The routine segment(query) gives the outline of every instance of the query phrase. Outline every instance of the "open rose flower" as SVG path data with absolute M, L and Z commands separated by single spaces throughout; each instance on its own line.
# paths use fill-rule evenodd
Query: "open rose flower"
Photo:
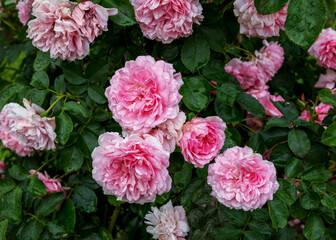
M 136 19 L 145 37 L 154 40 L 160 41 L 166 44 L 180 37 L 187 37 L 193 33 L 192 27 L 194 23 L 199 24 L 203 18 L 202 13 L 202 7 L 198 0 L 162 0 L 158 1 L 154 0 L 132 0 L 131 2 L 134 8 Z
M 220 151 L 224 144 L 225 138 L 225 134 L 226 124 L 222 120 L 222 119 L 216 116 L 211 117 L 203 118 L 198 117 L 194 117 L 191 121 L 183 125 L 182 132 L 183 134 L 181 139 L 178 144 L 180 147 L 185 160 L 191 163 L 196 167 L 202 168 L 218 155 Z
M 149 225 L 146 229 L 148 233 L 152 234 L 154 239 L 165 240 L 184 240 L 188 233 L 190 229 L 188 223 L 185 210 L 182 206 L 175 206 L 174 208 L 170 200 L 168 203 L 164 205 L 159 209 L 156 207 L 152 207 L 152 211 L 145 215 L 145 223 Z
M 234 14 L 238 17 L 238 21 L 240 24 L 240 33 L 245 35 L 249 37 L 257 37 L 266 39 L 266 38 L 274 36 L 279 36 L 280 29 L 283 30 L 287 15 L 287 4 L 283 9 L 278 12 L 268 15 L 264 15 L 258 14 L 254 4 L 254 0 L 236 0 L 234 3 Z
M 148 202 L 153 202 L 158 194 L 160 195 L 170 190 L 172 181 L 169 175 L 167 168 L 169 165 L 169 153 L 164 150 L 160 142 L 154 137 L 147 134 L 142 136 L 134 135 L 124 138 L 120 137 L 118 133 L 108 133 L 101 134 L 98 141 L 99 146 L 95 148 L 92 154 L 93 164 L 92 177 L 101 185 L 105 194 L 117 196 L 117 200 L 126 201 L 130 203 L 138 203 L 142 204 Z
M 16 6 L 17 11 L 18 9 L 18 14 L 20 22 L 24 25 L 26 25 L 26 24 L 29 19 L 31 15 L 32 9 L 33 8 L 32 5 L 34 0 L 20 0 Z
M 2 141 L 3 145 L 15 152 L 21 156 L 28 156 L 33 152 L 37 150 L 55 150 L 55 145 L 56 133 L 54 132 L 55 128 L 55 119 L 53 118 L 42 117 L 38 114 L 45 111 L 33 103 L 32 106 L 26 98 L 23 101 L 25 108 L 16 103 L 9 103 L 4 106 L 0 114 L 0 140 Z
M 321 74 L 319 78 L 317 83 L 315 85 L 316 88 L 326 88 L 333 89 L 335 87 L 336 77 L 336 72 L 328 68 L 325 74 Z
M 263 206 L 267 201 L 273 199 L 273 194 L 278 190 L 279 186 L 276 175 L 276 170 L 272 162 L 263 159 L 261 155 L 257 153 L 253 153 L 252 149 L 246 146 L 243 148 L 237 146 L 226 150 L 221 154 L 217 156 L 214 163 L 209 165 L 207 182 L 212 188 L 212 195 L 217 198 L 220 203 L 230 208 L 239 209 L 243 209 L 246 211 L 252 211 Z
M 309 54 L 313 56 L 318 59 L 318 64 L 323 67 L 336 69 L 336 31 L 331 28 L 327 28 L 329 29 L 323 29 L 318 38 L 317 39 L 308 50 Z
M 125 63 L 125 67 L 118 70 L 110 81 L 111 86 L 106 89 L 105 94 L 109 102 L 109 108 L 113 113 L 113 117 L 125 130 L 147 132 L 159 125 L 170 119 L 175 119 L 179 112 L 179 103 L 182 98 L 179 89 L 183 83 L 180 73 L 176 73 L 172 65 L 160 60 L 156 62 L 152 56 L 140 56 L 134 61 L 129 61 Z

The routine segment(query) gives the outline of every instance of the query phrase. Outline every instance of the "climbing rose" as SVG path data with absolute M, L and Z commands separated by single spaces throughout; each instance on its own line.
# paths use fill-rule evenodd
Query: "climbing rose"
M 16 103 L 9 103 L 4 106 L 0 114 L 0 137 L 2 144 L 16 153 L 21 156 L 28 156 L 36 150 L 55 150 L 55 143 L 56 133 L 54 132 L 55 128 L 55 122 L 54 118 L 41 117 L 39 114 L 45 111 L 34 104 L 30 105 L 30 102 L 26 99 L 23 100 L 25 108 Z
M 221 154 L 217 156 L 214 163 L 209 165 L 207 182 L 212 187 L 212 191 L 211 195 L 217 198 L 220 203 L 230 208 L 239 209 L 243 209 L 246 211 L 251 211 L 261 207 L 269 200 L 273 200 L 273 194 L 278 190 L 279 186 L 276 175 L 276 171 L 273 163 L 263 159 L 261 155 L 257 153 L 253 153 L 252 149 L 246 146 L 243 148 L 237 146 L 226 150 Z
M 92 154 L 93 164 L 92 176 L 103 189 L 104 193 L 108 195 L 115 195 L 117 200 L 126 201 L 130 203 L 138 203 L 142 204 L 148 202 L 153 202 L 158 194 L 160 195 L 170 190 L 172 181 L 169 175 L 167 168 L 169 165 L 169 153 L 163 149 L 162 145 L 155 137 L 145 134 L 141 137 L 137 135 L 131 135 L 124 139 L 117 133 L 108 132 L 100 135 L 98 142 L 99 146 L 95 148 Z
M 283 63 L 284 59 L 284 51 L 282 47 L 277 43 L 279 42 L 267 42 L 266 40 L 262 40 L 264 45 L 259 51 L 255 51 L 255 55 L 256 55 L 258 59 L 257 61 L 259 66 L 261 66 L 266 74 L 267 74 L 268 78 L 272 78 L 275 74 L 281 67 Z
M 186 235 L 189 231 L 189 227 L 185 211 L 182 206 L 177 206 L 173 207 L 172 202 L 170 201 L 159 209 L 156 207 L 152 207 L 150 212 L 145 216 L 145 223 L 149 225 L 146 229 L 148 233 L 152 234 L 154 239 L 165 240 L 184 240 Z
M 313 56 L 318 59 L 318 64 L 323 67 L 336 69 L 336 31 L 331 28 L 327 28 L 329 29 L 323 29 L 318 38 L 317 39 L 308 50 L 309 54 Z
M 20 22 L 25 26 L 30 17 L 31 16 L 33 0 L 20 0 L 16 6 L 17 11 L 18 9 L 18 14 Z
M 179 89 L 183 83 L 180 73 L 176 73 L 172 65 L 160 60 L 156 62 L 152 56 L 140 56 L 134 61 L 129 61 L 125 63 L 125 67 L 118 70 L 110 81 L 111 86 L 106 89 L 105 94 L 109 102 L 109 107 L 113 113 L 113 117 L 125 130 L 147 132 L 159 125 L 170 119 L 175 119 L 179 112 L 179 103 L 182 98 Z
M 199 24 L 203 20 L 202 11 L 202 7 L 198 0 L 132 0 L 131 2 L 134 8 L 136 19 L 145 37 L 154 40 L 160 41 L 166 44 L 180 37 L 187 37 L 193 33 L 193 28 L 192 30 L 193 23 Z
M 186 123 L 182 128 L 182 137 L 178 144 L 180 147 L 185 160 L 191 163 L 196 167 L 202 168 L 218 155 L 220 151 L 224 144 L 225 138 L 225 134 L 226 124 L 222 120 L 222 119 L 216 116 L 206 118 L 194 117 L 191 121 Z
M 318 81 L 315 85 L 316 88 L 330 88 L 330 89 L 334 88 L 336 80 L 336 72 L 328 68 L 325 74 L 321 74 Z
M 63 192 L 64 198 L 66 197 L 66 190 L 70 190 L 68 189 L 70 188 L 64 187 L 61 185 L 61 181 L 60 179 L 50 178 L 50 177 L 45 171 L 44 176 L 42 173 L 38 172 L 35 171 L 37 170 L 31 170 L 29 171 L 30 175 L 37 174 L 39 180 L 43 182 L 47 190 L 47 193 L 62 192 Z
M 283 9 L 278 12 L 268 15 L 264 15 L 258 14 L 254 4 L 254 0 L 236 0 L 234 3 L 234 14 L 238 17 L 238 21 L 240 24 L 240 33 L 244 34 L 248 37 L 258 37 L 263 39 L 274 36 L 279 36 L 279 31 L 284 29 L 284 25 L 286 20 L 287 12 L 287 4 Z

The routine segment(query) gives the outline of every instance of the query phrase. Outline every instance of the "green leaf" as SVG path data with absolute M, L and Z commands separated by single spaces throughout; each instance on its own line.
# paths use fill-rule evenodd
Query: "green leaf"
M 108 76 L 107 77 L 109 70 L 109 65 L 106 61 L 98 60 L 94 60 L 90 62 L 85 70 L 86 74 L 92 82 L 97 82 L 107 78 Z
M 239 93 L 239 91 L 236 86 L 236 85 L 229 83 L 223 83 L 223 84 L 216 88 L 217 98 L 218 96 L 219 101 L 229 106 L 233 106 L 236 97 Z
M 246 110 L 253 115 L 259 117 L 263 117 L 265 116 L 265 112 L 264 107 L 260 104 L 258 100 L 249 94 L 244 93 L 240 93 L 236 98 L 236 101 Z
M 194 34 L 185 41 L 181 51 L 181 59 L 183 63 L 186 67 L 189 70 L 193 73 L 195 72 L 202 67 L 207 64 L 210 58 L 210 50 L 207 41 Z
M 71 114 L 74 115 L 79 114 L 84 117 L 88 117 L 85 109 L 82 105 L 77 103 L 78 102 L 71 101 L 69 102 L 68 102 L 64 105 L 63 110 L 63 111 L 67 111 Z
M 267 130 L 273 127 L 284 127 L 286 128 L 291 126 L 291 122 L 288 119 L 281 117 L 282 118 L 274 117 L 272 118 L 266 122 L 265 126 L 264 127 L 265 130 Z
M 320 202 L 320 198 L 318 194 L 314 192 L 308 191 L 303 193 L 302 192 L 299 196 L 299 199 L 302 207 L 305 209 L 309 210 L 313 210 L 317 208 L 318 207 Z
M 66 84 L 64 79 L 64 75 L 63 74 L 59 76 L 55 79 L 54 84 L 55 91 L 61 93 L 65 93 L 66 89 Z
M 16 187 L 16 188 L 9 192 L 5 194 L 2 204 L 2 205 L 6 207 L 2 209 L 2 213 L 3 217 L 13 224 L 18 225 L 22 220 L 22 212 L 21 214 L 22 208 L 22 189 L 18 187 Z
M 45 52 L 39 51 L 38 52 L 34 61 L 33 67 L 35 71 L 44 70 L 48 67 L 51 61 L 49 52 Z
M 48 93 L 48 91 L 46 90 L 41 90 L 34 88 L 30 90 L 29 90 L 27 94 L 26 98 L 33 103 L 34 103 L 39 106 L 41 106 L 43 103 Z
M 205 212 L 203 208 L 199 207 L 197 208 L 195 208 L 188 213 L 188 222 L 192 228 L 200 228 L 205 225 L 205 221 L 206 219 L 204 218 Z
M 217 115 L 222 118 L 224 122 L 229 123 L 241 122 L 244 116 L 244 112 L 242 110 L 238 105 L 239 104 L 234 104 L 233 107 L 230 107 L 222 103 L 216 97 L 215 104 L 215 110 Z
M 287 144 L 283 143 L 285 144 L 280 144 L 275 147 L 271 150 L 269 160 L 274 163 L 275 166 L 284 167 L 287 163 L 292 157 L 293 155 L 290 150 Z
M 271 100 L 274 106 L 282 113 L 284 117 L 290 121 L 292 121 L 296 119 L 299 115 L 299 113 L 297 109 L 295 104 L 282 101 L 273 101 Z
M 65 234 L 66 232 L 65 227 L 64 229 L 63 225 L 57 224 L 53 222 L 49 222 L 47 225 L 48 232 L 50 232 L 52 236 L 53 239 L 58 239 L 62 238 Z
M 39 180 L 37 174 L 35 174 L 29 177 L 28 176 L 27 183 L 27 189 L 33 194 L 37 196 L 42 196 L 47 194 L 47 190 L 46 187 L 43 182 Z
M 199 28 L 199 32 L 202 37 L 208 42 L 210 48 L 213 50 L 221 53 L 224 52 L 225 48 L 227 43 L 224 31 L 222 26 L 215 25 L 205 26 L 204 25 Z
M 74 204 L 71 199 L 66 199 L 63 203 L 61 208 L 59 212 L 57 213 L 57 217 L 62 225 L 64 226 L 67 231 L 67 232 L 72 233 L 74 232 L 76 221 L 76 213 Z
M 302 161 L 296 158 L 295 158 L 290 159 L 286 164 L 284 169 L 285 173 L 285 174 L 288 178 L 292 178 L 297 176 L 301 171 L 301 165 Z
M 77 142 L 79 149 L 83 154 L 83 156 L 88 156 L 86 157 L 90 158 L 94 148 L 98 146 L 98 137 L 89 131 L 84 131 L 79 137 Z
M 265 145 L 264 140 L 260 134 L 253 134 L 250 138 L 246 145 L 250 147 L 255 151 L 261 154 L 264 154 L 265 150 Z
M 185 188 L 190 181 L 192 176 L 192 171 L 194 168 L 194 166 L 192 164 L 185 162 L 182 169 L 174 174 L 174 182 L 175 184 L 180 186 L 184 188 L 184 186 Z
M 324 26 L 325 22 L 327 18 L 325 5 L 323 0 L 290 0 L 287 11 L 287 17 L 285 25 L 285 31 L 289 39 L 303 48 L 307 48 L 315 41 L 322 30 Z
M 2 109 L 7 102 L 16 94 L 20 92 L 19 91 L 25 86 L 18 84 L 12 84 L 5 86 L 0 92 L 0 109 Z
M 208 62 L 209 63 L 202 68 L 202 73 L 204 77 L 211 81 L 214 81 L 218 83 L 221 83 L 229 81 L 231 79 L 231 75 L 228 74 L 224 69 L 224 63 L 222 60 L 212 59 Z
M 103 104 L 107 102 L 107 98 L 105 97 L 104 90 L 101 86 L 95 85 L 93 85 L 88 88 L 88 94 L 91 99 L 99 104 Z
M 331 147 L 335 147 L 336 145 L 336 122 L 335 122 L 332 124 L 323 132 L 322 137 L 322 143 L 326 145 Z
M 310 240 L 316 240 L 321 239 L 325 231 L 325 229 L 323 221 L 321 218 L 321 217 L 314 213 L 312 213 L 308 218 L 303 231 L 304 236 Z
M 245 238 L 243 239 L 250 240 L 263 240 L 263 237 L 258 233 L 253 231 L 247 230 L 249 231 L 245 231 L 244 234 Z
M 279 189 L 278 190 L 275 194 L 284 202 L 289 205 L 294 203 L 296 199 L 297 195 L 297 191 L 295 185 L 292 181 L 290 181 L 283 179 L 277 179 L 280 185 Z
M 35 214 L 41 216 L 46 216 L 55 211 L 56 207 L 64 200 L 64 197 L 63 192 L 57 192 L 53 193 L 50 193 L 45 196 L 40 200 L 37 203 L 34 207 Z
M 277 235 L 276 239 L 279 240 L 286 240 L 295 239 L 293 238 L 296 231 L 292 228 L 288 226 L 284 227 L 286 228 L 280 230 L 277 234 Z
M 282 9 L 283 9 L 286 4 L 289 1 L 285 0 L 255 0 L 254 3 L 258 13 L 261 14 L 266 15 L 278 12 Z
M 229 221 L 229 222 L 238 226 L 243 226 L 246 222 L 248 217 L 247 212 L 246 212 L 242 210 L 230 209 L 223 205 L 219 205 L 219 210 Z
M 118 201 L 116 196 L 112 195 L 108 195 L 108 202 L 113 206 L 119 206 L 124 203 L 126 202 L 123 201 Z M 162 195 L 158 195 L 156 199 L 157 202 L 158 198 L 158 197 L 165 195 L 164 194 Z M 169 199 L 167 199 L 166 198 L 164 202 L 167 202 L 165 201 Z
M 289 211 L 290 215 L 294 218 L 301 219 L 305 219 L 309 213 L 309 211 L 303 208 L 300 203 L 299 198 L 294 204 L 290 206 Z
M 60 165 L 65 172 L 71 172 L 80 169 L 83 163 L 83 157 L 81 153 L 79 151 L 77 147 L 75 145 L 68 148 L 66 148 L 61 151 L 60 160 Z
M 283 228 L 286 226 L 288 219 L 289 216 L 288 209 L 285 203 L 276 196 L 274 196 L 273 200 L 269 201 L 268 202 L 269 213 L 271 218 L 273 227 L 276 228 Z
M 243 233 L 241 227 L 229 223 L 225 223 L 224 225 L 216 229 L 212 232 L 212 237 L 216 240 L 239 240 L 241 236 Z
M 95 193 L 90 189 L 86 187 L 82 186 L 77 186 L 79 187 L 76 187 L 71 197 L 74 203 L 74 204 L 79 211 L 88 213 L 92 213 L 97 211 L 97 197 Z
M 297 129 L 293 129 L 289 132 L 288 137 L 288 143 L 289 147 L 295 155 L 302 158 L 307 154 L 310 149 L 311 145 L 310 141 L 307 135 L 303 130 Z
M 323 199 L 321 201 L 322 205 L 332 210 L 336 210 L 336 193 L 335 193 L 331 195 L 325 194 L 324 195 Z
M 8 224 L 8 220 L 4 220 L 0 222 L 0 240 L 6 240 L 6 233 Z
M 86 81 L 85 77 L 83 76 L 83 72 L 81 67 L 80 66 L 73 63 L 68 63 L 63 66 L 63 73 L 66 80 L 70 83 L 75 85 L 79 85 L 85 83 Z
M 28 175 L 28 171 L 21 165 L 13 165 L 9 170 L 9 175 L 18 180 L 24 180 L 26 179 Z
M 318 95 L 322 103 L 329 104 L 334 105 L 332 106 L 336 107 L 336 94 L 333 94 L 329 88 L 325 88 L 321 90 L 318 93 Z
M 23 228 L 21 232 L 19 233 L 18 238 L 21 240 L 38 240 L 41 233 L 42 233 L 43 229 L 43 225 L 39 222 L 35 220 L 33 220 L 31 221 L 23 224 Z
M 4 194 L 12 190 L 15 186 L 15 182 L 14 182 L 11 180 L 7 178 L 3 178 L 5 179 L 0 179 L 0 195 Z
M 134 13 L 134 9 L 130 2 L 127 0 L 103 0 L 102 4 L 104 7 L 111 8 L 117 8 L 118 10 L 118 14 L 114 16 L 109 17 L 112 21 L 121 26 L 131 26 L 135 24 L 136 24 L 135 16 Z
M 73 130 L 73 123 L 71 119 L 65 112 L 61 112 L 61 114 L 60 115 L 56 117 L 56 127 L 55 131 L 57 135 L 57 140 L 63 145 L 65 145 L 69 139 L 70 135 Z
M 248 226 L 250 230 L 259 234 L 265 239 L 269 239 L 270 238 L 272 234 L 272 230 L 269 225 L 265 222 L 256 220 L 253 218 L 252 220 L 248 222 L 247 226 Z
M 205 108 L 208 104 L 210 99 L 210 92 L 207 88 L 206 84 L 207 84 L 203 78 L 196 76 L 191 77 L 183 78 L 184 84 L 181 86 L 180 91 L 183 96 L 182 100 L 183 100 L 184 103 L 190 110 L 198 112 Z
M 306 170 L 302 175 L 301 178 L 307 181 L 316 183 L 320 182 L 324 182 L 328 180 L 328 179 L 332 177 L 332 173 L 327 170 L 324 165 L 315 165 Z

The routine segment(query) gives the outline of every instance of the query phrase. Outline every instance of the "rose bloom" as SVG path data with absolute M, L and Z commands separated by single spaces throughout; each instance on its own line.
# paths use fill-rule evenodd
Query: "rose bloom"
M 281 112 L 275 107 L 271 101 L 285 101 L 281 96 L 277 96 L 271 95 L 268 91 L 268 86 L 265 85 L 263 88 L 257 89 L 250 89 L 246 92 L 248 93 L 252 96 L 256 98 L 264 108 L 265 110 L 266 115 L 268 115 L 272 117 L 276 117 L 281 118 L 279 117 L 283 116 Z
M 115 74 L 110 81 L 111 86 L 106 89 L 105 94 L 109 102 L 109 107 L 113 114 L 113 118 L 125 129 L 131 131 L 136 131 L 147 132 L 159 125 L 170 119 L 175 119 L 179 112 L 179 103 L 182 98 L 179 89 L 183 83 L 180 73 L 176 73 L 172 65 L 160 60 L 156 62 L 152 56 L 140 56 L 134 61 L 127 61 L 124 68 L 119 69 Z
M 284 25 L 286 20 L 287 12 L 287 4 L 283 9 L 278 12 L 268 15 L 264 15 L 258 14 L 254 4 L 254 0 L 236 0 L 234 3 L 234 14 L 238 17 L 238 21 L 240 24 L 240 33 L 244 34 L 248 37 L 257 37 L 265 39 L 269 37 L 275 36 L 279 36 L 279 31 L 284 29 Z
M 38 114 L 45 111 L 33 103 L 31 106 L 30 103 L 27 99 L 23 99 L 23 101 L 25 108 L 16 103 L 9 103 L 4 106 L 0 114 L 0 138 L 4 146 L 14 151 L 21 156 L 28 156 L 36 150 L 55 150 L 55 143 L 56 133 L 54 132 L 55 128 L 55 119 L 53 118 L 42 117 Z
M 185 210 L 182 206 L 177 206 L 173 207 L 171 200 L 166 204 L 159 209 L 156 207 L 152 207 L 150 212 L 145 216 L 145 223 L 149 225 L 146 229 L 148 233 L 152 234 L 154 239 L 165 240 L 184 240 L 188 233 L 190 229 L 188 223 Z
M 327 69 L 325 75 L 321 74 L 318 81 L 315 85 L 316 88 L 330 88 L 330 89 L 334 88 L 336 80 L 336 72 L 330 69 Z
M 136 19 L 145 37 L 154 40 L 160 41 L 165 44 L 170 43 L 176 38 L 190 36 L 193 32 L 193 28 L 192 30 L 193 23 L 199 24 L 203 20 L 202 11 L 202 7 L 198 0 L 162 0 L 158 1 L 152 0 L 132 0 L 131 2 L 134 8 Z
M 321 125 L 323 120 L 327 115 L 329 110 L 333 108 L 334 107 L 330 104 L 327 104 L 321 103 L 315 107 L 315 111 L 318 115 L 316 120 L 314 121 L 317 123 Z M 307 121 L 309 121 L 311 118 L 310 112 L 309 114 L 306 109 L 301 114 L 299 118 L 300 119 Z
M 225 138 L 225 134 L 226 124 L 222 120 L 222 119 L 216 116 L 214 116 L 205 118 L 195 117 L 190 121 L 183 125 L 182 132 L 183 134 L 181 139 L 178 144 L 180 147 L 185 160 L 191 163 L 196 167 L 202 168 L 218 155 L 220 151 L 224 144 Z
M 318 59 L 318 64 L 323 67 L 336 69 L 336 31 L 331 28 L 327 28 L 329 29 L 323 29 L 318 38 L 317 39 L 308 50 L 309 54 L 313 56 Z
M 34 0 L 20 0 L 16 6 L 17 11 L 18 9 L 18 14 L 20 22 L 24 25 L 26 25 L 26 24 L 29 19 L 31 15 L 32 9 L 32 5 Z
M 272 162 L 263 159 L 261 155 L 257 153 L 253 153 L 252 149 L 246 146 L 243 148 L 237 146 L 226 150 L 221 154 L 217 156 L 214 163 L 209 165 L 207 182 L 212 187 L 212 191 L 211 195 L 217 198 L 218 201 L 229 208 L 240 209 L 247 211 L 252 211 L 263 206 L 267 201 L 273 199 L 273 194 L 278 190 L 279 186 L 276 175 L 276 170 Z
M 117 196 L 117 200 L 126 201 L 130 203 L 138 203 L 142 204 L 148 202 L 152 202 L 156 199 L 156 194 L 162 195 L 170 190 L 172 181 L 169 175 L 167 168 L 169 165 L 169 153 L 163 149 L 162 145 L 155 137 L 145 134 L 141 137 L 137 135 L 131 135 L 124 139 L 117 133 L 108 133 L 101 134 L 98 141 L 99 146 L 95 148 L 92 154 L 93 164 L 92 177 L 101 185 L 105 194 Z

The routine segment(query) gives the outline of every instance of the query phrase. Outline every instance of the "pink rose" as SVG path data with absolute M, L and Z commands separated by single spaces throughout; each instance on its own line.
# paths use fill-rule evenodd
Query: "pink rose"
M 275 74 L 281 67 L 283 63 L 284 59 L 284 51 L 282 47 L 277 43 L 279 42 L 269 42 L 269 43 L 265 40 L 263 40 L 264 47 L 262 47 L 259 51 L 255 51 L 255 54 L 258 58 L 257 63 L 262 67 L 269 78 L 272 78 Z
M 148 202 L 153 202 L 158 194 L 160 195 L 170 190 L 172 181 L 169 175 L 167 168 L 169 165 L 169 153 L 163 149 L 162 145 L 156 138 L 146 134 L 141 137 L 137 135 L 131 135 L 124 139 L 117 133 L 105 133 L 100 136 L 98 141 L 99 146 L 95 148 L 92 154 L 93 162 L 92 176 L 96 180 L 98 184 L 102 186 L 105 194 L 117 196 L 117 200 L 126 201 L 132 203 L 138 203 L 142 204 Z
M 250 89 L 246 92 L 248 93 L 252 96 L 256 98 L 264 108 L 265 110 L 266 115 L 268 115 L 272 117 L 276 117 L 281 118 L 279 117 L 283 116 L 281 112 L 275 107 L 271 101 L 285 101 L 281 96 L 277 96 L 271 95 L 268 91 L 268 86 L 264 86 L 263 88 L 257 89 Z
M 202 7 L 198 0 L 163 0 L 159 1 L 153 0 L 132 0 L 131 2 L 134 8 L 136 19 L 145 37 L 154 40 L 160 41 L 166 44 L 180 37 L 185 37 L 190 36 L 193 32 L 192 27 L 193 23 L 200 24 L 203 18 L 202 13 Z
M 14 151 L 21 156 L 28 156 L 36 150 L 55 150 L 55 143 L 56 133 L 54 132 L 55 128 L 55 122 L 54 118 L 42 117 L 38 114 L 44 111 L 44 110 L 34 104 L 30 105 L 30 102 L 26 99 L 23 100 L 25 108 L 16 103 L 10 103 L 5 105 L 0 114 L 0 138 L 4 146 Z
M 180 73 L 176 73 L 172 65 L 160 60 L 156 62 L 152 56 L 140 56 L 134 61 L 129 61 L 125 63 L 125 67 L 118 70 L 110 81 L 111 86 L 106 89 L 105 94 L 109 102 L 109 107 L 113 114 L 113 118 L 125 129 L 131 131 L 136 131 L 147 132 L 159 125 L 170 119 L 175 119 L 179 112 L 179 103 L 182 98 L 181 94 L 178 92 L 183 83 Z
M 253 129 L 254 131 L 258 132 L 264 125 L 264 121 L 262 119 L 255 116 L 249 113 L 248 112 L 246 117 L 248 120 L 246 121 L 246 125 L 247 125 Z
M 222 119 L 216 116 L 204 118 L 195 117 L 189 122 L 185 123 L 182 129 L 183 134 L 181 139 L 178 144 L 180 147 L 185 160 L 191 163 L 196 167 L 202 168 L 218 155 L 220 151 L 224 144 L 225 138 L 225 134 L 226 124 L 222 120 Z
M 240 33 L 244 34 L 248 37 L 253 37 L 266 38 L 274 36 L 279 36 L 279 31 L 284 29 L 284 25 L 286 20 L 287 12 L 287 5 L 283 9 L 276 13 L 265 15 L 258 14 L 254 4 L 254 0 L 236 0 L 234 3 L 234 14 L 238 17 L 238 21 L 240 24 Z
M 323 29 L 318 38 L 317 39 L 308 50 L 309 54 L 313 56 L 318 59 L 318 64 L 323 67 L 336 69 L 336 31 L 331 28 L 327 28 L 329 29 Z
M 85 1 L 80 3 L 76 6 L 72 12 L 72 16 L 73 18 L 80 28 L 81 32 L 88 38 L 90 42 L 94 41 L 95 37 L 99 36 L 102 32 L 108 30 L 107 25 L 109 15 L 110 16 L 116 15 L 119 11 L 115 8 L 107 9 L 97 4 L 95 4 L 90 1 Z
M 177 206 L 173 207 L 171 200 L 166 204 L 159 209 L 156 207 L 151 208 L 152 212 L 149 212 L 145 217 L 145 223 L 149 225 L 146 229 L 148 233 L 152 234 L 154 239 L 166 240 L 175 239 L 181 240 L 185 238 L 190 229 L 188 223 L 185 210 L 182 206 Z
M 329 110 L 333 108 L 334 107 L 330 104 L 327 104 L 321 103 L 315 107 L 315 111 L 317 115 L 318 115 L 316 120 L 314 121 L 317 123 L 321 125 L 323 120 L 327 115 Z M 313 117 L 311 117 L 310 113 L 307 112 L 307 110 L 304 110 L 299 118 L 300 119 L 307 121 L 311 121 L 309 120 Z
M 29 19 L 31 15 L 32 9 L 33 0 L 20 0 L 16 6 L 17 11 L 18 9 L 18 14 L 20 22 L 24 25 L 26 25 L 26 24 Z
M 330 69 L 327 69 L 326 72 L 326 74 L 321 74 L 318 81 L 315 85 L 316 88 L 330 88 L 330 89 L 334 88 L 336 80 L 336 72 Z
M 278 190 L 279 186 L 276 175 L 276 170 L 272 162 L 263 159 L 261 155 L 257 153 L 253 153 L 252 149 L 246 146 L 243 148 L 237 146 L 226 150 L 221 154 L 217 156 L 214 163 L 209 165 L 207 182 L 212 188 L 212 195 L 217 198 L 218 201 L 229 208 L 239 209 L 243 209 L 246 211 L 251 211 L 261 207 L 269 200 L 273 200 L 273 194 Z

